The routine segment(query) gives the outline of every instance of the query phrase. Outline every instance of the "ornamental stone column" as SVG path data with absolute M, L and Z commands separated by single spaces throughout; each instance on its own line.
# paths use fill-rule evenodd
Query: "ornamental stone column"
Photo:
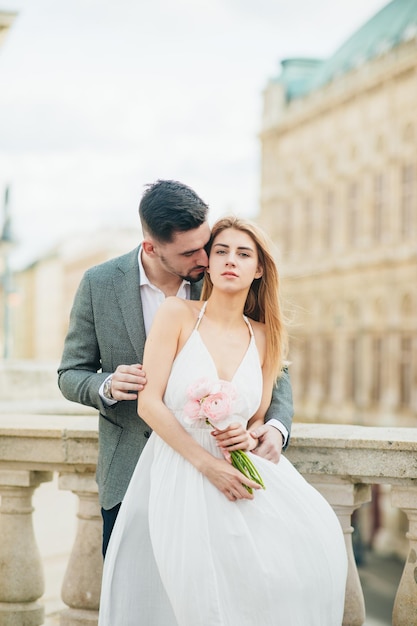
M 371 501 L 371 486 L 366 484 L 349 484 L 344 479 L 334 476 L 330 477 L 318 476 L 307 476 L 309 481 L 327 500 L 334 510 L 341 524 L 344 535 L 348 560 L 348 571 L 344 614 L 342 626 L 362 626 L 365 622 L 366 615 L 364 597 L 353 551 L 352 538 L 353 527 L 351 525 L 351 519 L 353 512 L 366 502 Z
M 392 626 L 417 626 L 417 487 L 413 484 L 406 485 L 392 485 L 392 495 L 391 497 L 392 505 L 401 509 L 406 513 L 409 521 L 409 531 L 405 534 L 409 541 L 409 549 L 401 580 L 397 592 L 394 604 Z
M 96 626 L 98 622 L 98 614 L 101 586 L 103 560 L 102 555 L 102 520 L 98 497 L 97 484 L 93 473 L 88 472 L 83 474 L 71 473 L 63 473 L 59 475 L 58 485 L 60 489 L 69 490 L 76 494 L 79 498 L 78 521 L 78 529 L 62 586 L 62 600 L 69 608 L 60 613 L 60 626 Z
M 34 535 L 32 513 L 33 513 L 32 498 L 34 490 L 43 482 L 52 481 L 52 473 L 48 472 L 24 470 L 0 470 L 0 622 L 1 626 L 38 626 L 44 623 L 44 607 L 36 601 L 44 594 L 44 578 L 41 558 Z

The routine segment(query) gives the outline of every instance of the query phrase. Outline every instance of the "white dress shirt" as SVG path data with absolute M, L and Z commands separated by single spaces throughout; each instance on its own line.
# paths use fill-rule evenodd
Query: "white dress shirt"
M 147 334 L 147 337 L 157 310 L 165 299 L 165 294 L 157 287 L 150 282 L 145 272 L 141 258 L 141 248 L 140 247 L 138 259 L 140 282 L 140 291 L 146 336 Z M 190 299 L 190 281 L 183 280 L 177 292 L 176 296 L 185 299 Z

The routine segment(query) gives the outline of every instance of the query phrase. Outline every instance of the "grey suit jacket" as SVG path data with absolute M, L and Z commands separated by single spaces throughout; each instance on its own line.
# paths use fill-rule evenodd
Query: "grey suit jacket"
M 122 501 L 135 466 L 151 432 L 147 424 L 137 416 L 137 400 L 119 402 L 109 407 L 104 404 L 99 395 L 99 389 L 105 378 L 121 364 L 142 363 L 144 346 L 146 338 L 139 284 L 138 248 L 129 253 L 87 270 L 76 293 L 70 317 L 70 323 L 58 372 L 58 384 L 61 391 L 68 400 L 96 408 L 99 412 L 99 451 L 96 477 L 98 483 L 100 503 L 104 509 L 109 509 Z M 291 387 L 287 370 L 279 380 L 266 419 L 276 418 L 282 422 L 290 433 L 293 411 Z M 193 284 L 191 288 L 191 299 L 199 299 L 202 284 Z

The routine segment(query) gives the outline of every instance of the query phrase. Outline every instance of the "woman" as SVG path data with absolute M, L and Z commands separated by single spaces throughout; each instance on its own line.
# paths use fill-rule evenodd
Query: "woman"
M 342 530 L 335 514 L 323 497 L 311 487 L 283 456 L 278 466 L 249 452 L 256 446 L 256 425 L 261 424 L 271 398 L 273 382 L 281 370 L 284 356 L 285 335 L 279 303 L 277 270 L 262 233 L 252 224 L 236 218 L 223 218 L 214 225 L 209 246 L 209 266 L 200 303 L 169 297 L 158 311 L 145 348 L 144 365 L 148 382 L 138 399 L 138 411 L 154 431 L 138 463 L 120 511 L 105 560 L 99 626 L 338 626 L 342 623 L 347 562 Z M 245 450 L 261 477 L 259 483 L 254 471 L 248 477 L 230 462 L 238 450 Z

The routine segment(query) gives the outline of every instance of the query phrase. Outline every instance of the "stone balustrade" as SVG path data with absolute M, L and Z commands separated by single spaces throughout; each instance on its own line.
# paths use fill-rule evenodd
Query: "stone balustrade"
M 67 608 L 60 613 L 60 626 L 92 626 L 97 624 L 102 564 L 101 551 L 101 518 L 94 475 L 97 455 L 97 422 L 94 416 L 24 415 L 9 413 L 0 417 L 0 626 L 37 626 L 44 623 L 43 605 L 39 601 L 44 593 L 43 568 L 33 528 L 32 511 L 32 496 L 37 487 L 57 474 L 59 488 L 73 492 L 78 498 L 78 529 L 62 586 L 62 599 Z M 392 504 L 405 512 L 409 521 L 409 552 L 397 593 L 393 614 L 393 626 L 417 626 L 417 429 L 314 424 L 294 424 L 291 444 L 286 454 L 304 476 L 321 491 L 335 509 L 344 531 L 349 559 L 349 573 L 343 626 L 362 626 L 365 621 L 364 599 L 353 554 L 351 518 L 353 512 L 370 499 L 372 484 L 386 484 L 391 486 Z

